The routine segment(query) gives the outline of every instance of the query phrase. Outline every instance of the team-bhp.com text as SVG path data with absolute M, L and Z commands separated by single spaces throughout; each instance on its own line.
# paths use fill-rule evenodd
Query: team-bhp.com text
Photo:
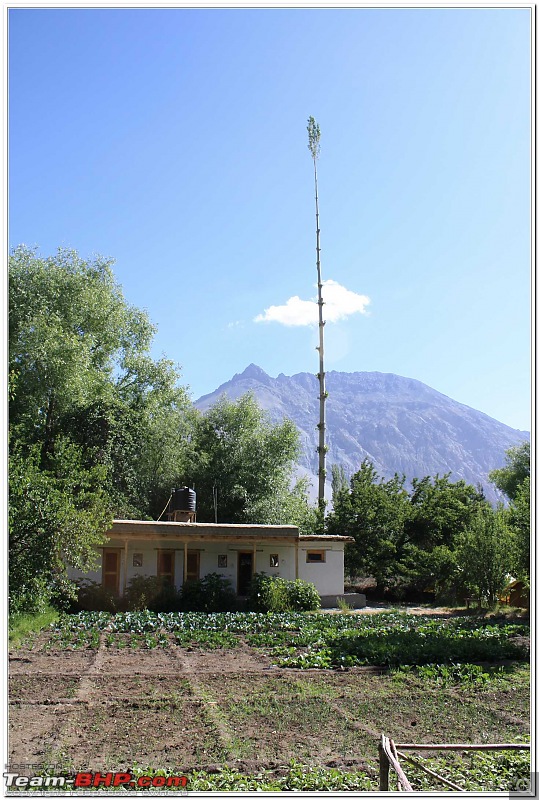
M 132 788 L 177 788 L 186 789 L 188 778 L 184 775 L 179 776 L 143 775 L 136 777 L 130 772 L 77 772 L 74 777 L 56 776 L 39 776 L 31 777 L 9 772 L 4 774 L 7 787 L 25 788 L 54 787 L 90 788 L 101 787 L 117 787 L 122 786 Z

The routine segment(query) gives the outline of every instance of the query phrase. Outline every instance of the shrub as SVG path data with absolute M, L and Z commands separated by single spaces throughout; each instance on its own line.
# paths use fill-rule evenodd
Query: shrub
M 249 606 L 252 610 L 262 612 L 272 612 L 276 613 L 288 611 L 301 611 L 314 610 L 320 607 L 320 597 L 314 585 L 299 579 L 293 581 L 267 575 L 263 573 L 256 573 L 251 582 L 248 599 Z
M 124 594 L 124 600 L 126 608 L 133 611 L 143 610 L 149 608 L 151 603 L 157 598 L 162 587 L 158 578 L 154 576 L 147 576 L 137 575 L 130 580 Z
M 79 584 L 77 599 L 73 603 L 71 610 L 78 611 L 108 611 L 114 613 L 120 609 L 120 599 L 111 591 L 106 589 L 100 584 L 94 581 L 86 580 Z
M 306 582 L 300 579 L 292 581 L 287 581 L 287 594 L 289 602 L 289 608 L 286 610 L 299 611 L 304 611 L 315 610 L 320 608 L 321 603 L 320 596 L 314 584 Z
M 156 612 L 164 612 L 179 611 L 181 606 L 180 593 L 175 587 L 167 583 L 163 583 L 161 579 L 155 576 L 135 576 L 130 580 L 123 597 L 123 605 L 127 610 L 136 611 L 147 609 Z
M 235 609 L 236 599 L 230 581 L 217 573 L 209 573 L 200 580 L 187 582 L 182 587 L 180 594 L 181 611 L 225 612 Z
M 259 612 L 272 612 L 279 613 L 287 610 L 287 599 L 285 586 L 286 582 L 283 578 L 269 576 L 264 573 L 256 573 L 251 581 L 248 594 L 248 604 L 250 609 Z

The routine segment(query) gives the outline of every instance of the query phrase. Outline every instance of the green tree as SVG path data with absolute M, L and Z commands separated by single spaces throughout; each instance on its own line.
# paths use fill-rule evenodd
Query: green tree
M 88 466 L 100 463 L 106 468 L 107 488 L 117 515 L 134 516 L 147 515 L 154 511 L 184 468 L 190 433 L 189 416 L 190 405 L 185 390 L 178 385 L 178 372 L 170 361 L 152 359 L 149 350 L 155 330 L 147 315 L 126 302 L 112 272 L 112 262 L 101 258 L 85 261 L 73 251 L 60 250 L 53 257 L 39 258 L 34 250 L 19 246 L 10 258 L 10 323 L 9 340 L 11 441 L 40 447 L 40 466 L 46 470 L 54 456 L 56 439 L 65 435 L 81 448 Z
M 404 486 L 404 477 L 394 476 L 390 481 L 379 477 L 370 461 L 364 459 L 358 472 L 352 476 L 348 492 L 341 485 L 333 499 L 333 510 L 327 517 L 327 533 L 353 536 L 355 544 L 346 548 L 346 571 L 351 576 L 374 576 L 379 586 L 387 586 L 393 583 L 398 572 L 398 550 L 408 513 L 408 496 Z
M 407 540 L 421 549 L 430 550 L 437 545 L 445 545 L 451 547 L 455 536 L 468 524 L 478 504 L 485 503 L 483 492 L 462 480 L 454 482 L 450 480 L 450 474 L 443 475 L 427 476 L 421 479 L 413 478 L 410 499 L 411 513 L 406 526 Z
M 155 513 L 185 468 L 192 426 L 192 409 L 185 390 L 178 385 L 178 373 L 170 361 L 151 359 L 150 346 L 155 330 L 145 313 L 127 304 L 114 277 L 110 261 L 101 258 L 85 261 L 72 251 L 60 250 L 52 257 L 40 258 L 34 250 L 19 246 L 10 257 L 9 276 L 10 526 L 10 596 L 12 608 L 45 602 L 66 585 L 65 567 L 85 565 L 109 526 L 112 516 L 140 517 Z
M 349 483 L 343 466 L 341 465 L 333 464 L 331 468 L 331 474 L 332 478 L 331 482 L 332 492 L 332 503 L 338 502 L 338 497 L 342 491 L 347 492 L 349 488 Z
M 425 590 L 434 591 L 438 599 L 453 599 L 456 586 L 456 564 L 453 556 L 456 538 L 470 523 L 478 507 L 486 503 L 483 492 L 462 480 L 453 483 L 448 475 L 427 476 L 421 479 L 413 479 L 409 511 L 400 548 L 400 583 L 416 594 Z
M 505 494 L 510 501 L 509 505 L 508 522 L 515 534 L 515 574 L 528 583 L 530 575 L 530 542 L 531 524 L 530 501 L 530 443 L 526 441 L 516 447 L 509 449 L 506 454 L 506 466 L 500 469 L 492 471 L 489 475 L 490 480 Z
M 104 475 L 102 467 L 85 468 L 80 450 L 63 438 L 58 438 L 56 452 L 48 470 L 41 469 L 39 444 L 23 450 L 18 444 L 14 447 L 10 460 L 9 501 L 9 593 L 11 611 L 40 612 L 52 601 L 70 594 L 70 584 L 66 576 L 66 568 L 70 566 L 83 569 L 91 567 L 96 556 L 95 547 L 104 542 L 104 533 L 112 520 L 109 500 L 102 487 Z
M 531 523 L 530 500 L 530 477 L 526 476 L 520 485 L 508 509 L 508 523 L 515 534 L 515 573 L 517 577 L 522 579 L 528 584 L 530 576 L 530 529 Z
M 289 419 L 274 425 L 259 407 L 251 394 L 246 394 L 234 403 L 223 397 L 204 414 L 199 414 L 195 422 L 193 438 L 194 453 L 192 463 L 184 475 L 185 484 L 195 485 L 197 496 L 197 520 L 206 522 L 243 523 L 252 522 L 262 523 L 275 518 L 275 499 L 286 495 L 299 452 L 299 435 L 296 427 Z
M 486 601 L 490 607 L 494 606 L 500 593 L 506 584 L 509 575 L 513 568 L 514 550 L 514 535 L 507 523 L 507 511 L 500 507 L 495 511 L 489 505 L 484 504 L 476 510 L 470 522 L 457 538 L 455 556 L 460 581 L 468 591 L 480 601 Z
M 520 445 L 509 449 L 506 453 L 506 465 L 500 469 L 494 470 L 489 473 L 489 480 L 495 484 L 499 490 L 503 492 L 510 500 L 514 500 L 518 492 L 519 488 L 530 475 L 530 445 L 529 441 L 525 441 Z
M 249 501 L 246 506 L 245 513 L 246 520 L 260 524 L 283 525 L 296 525 L 302 534 L 306 535 L 319 533 L 319 524 L 317 511 L 310 505 L 308 492 L 309 484 L 307 477 L 297 479 L 291 489 L 283 482 L 269 495 Z

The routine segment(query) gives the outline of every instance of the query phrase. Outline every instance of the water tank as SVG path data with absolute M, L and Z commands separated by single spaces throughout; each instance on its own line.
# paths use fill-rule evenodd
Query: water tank
M 172 489 L 172 495 L 170 503 L 170 511 L 179 511 L 196 512 L 196 495 L 195 491 L 187 487 L 181 487 L 183 488 Z

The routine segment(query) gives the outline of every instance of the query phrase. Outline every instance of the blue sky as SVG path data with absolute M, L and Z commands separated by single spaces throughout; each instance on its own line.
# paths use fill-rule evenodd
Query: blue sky
M 306 120 L 313 114 L 321 128 L 321 152 L 318 164 L 323 279 L 327 282 L 326 369 L 391 372 L 417 379 L 516 428 L 530 428 L 530 9 L 453 8 L 260 9 L 10 9 L 9 14 L 9 244 L 37 245 L 44 256 L 65 245 L 88 257 L 97 253 L 116 259 L 115 272 L 129 302 L 146 309 L 158 329 L 153 352 L 177 361 L 194 398 L 209 393 L 253 361 L 272 375 L 318 371 L 317 328 L 309 323 L 309 301 L 317 297 L 313 170 L 307 143 Z

